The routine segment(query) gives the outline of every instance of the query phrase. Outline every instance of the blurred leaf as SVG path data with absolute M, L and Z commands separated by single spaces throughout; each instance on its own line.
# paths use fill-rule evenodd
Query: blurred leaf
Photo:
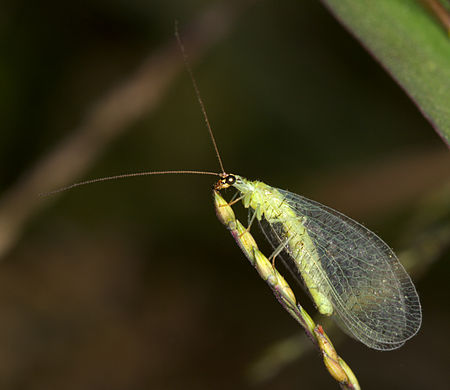
M 413 100 L 446 142 L 450 144 L 450 41 L 445 31 L 436 19 L 416 0 L 322 0 L 334 14 L 362 43 L 380 62 Z

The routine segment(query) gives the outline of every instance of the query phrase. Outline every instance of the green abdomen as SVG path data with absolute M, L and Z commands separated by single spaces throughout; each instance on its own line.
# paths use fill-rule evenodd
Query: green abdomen
M 321 314 L 328 315 L 333 314 L 333 307 L 328 297 L 330 287 L 328 282 L 315 246 L 303 224 L 306 217 L 298 214 L 292 209 L 278 190 L 260 182 L 252 182 L 254 190 L 244 195 L 244 205 L 253 209 L 257 214 L 262 229 L 269 241 L 275 249 L 284 244 L 285 259 L 289 267 L 294 269 L 296 273 L 300 275 L 307 289 Z

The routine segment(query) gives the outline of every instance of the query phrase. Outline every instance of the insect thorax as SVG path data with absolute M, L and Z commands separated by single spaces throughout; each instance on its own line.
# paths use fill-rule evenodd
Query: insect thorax
M 256 213 L 257 219 L 260 220 L 264 216 L 267 221 L 271 222 L 281 217 L 282 219 L 294 216 L 293 211 L 286 202 L 284 198 L 277 189 L 259 181 L 251 181 L 236 175 L 236 181 L 233 186 L 238 189 L 241 194 L 244 207 L 253 209 Z

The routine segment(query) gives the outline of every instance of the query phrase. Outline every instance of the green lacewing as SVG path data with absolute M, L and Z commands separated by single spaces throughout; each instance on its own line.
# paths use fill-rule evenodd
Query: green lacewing
M 250 181 L 238 175 L 226 173 L 217 146 L 196 81 L 188 62 L 186 53 L 177 31 L 176 35 L 189 74 L 191 78 L 222 173 L 189 170 L 138 172 L 88 180 L 51 192 L 55 193 L 86 184 L 129 177 L 169 174 L 198 174 L 220 176 L 213 191 L 220 191 L 233 186 L 238 192 L 238 198 L 230 204 L 240 201 L 250 211 L 249 221 L 257 220 L 264 234 L 275 250 L 271 257 L 280 256 L 305 288 L 321 314 L 333 317 L 341 328 L 348 334 L 371 348 L 379 350 L 390 350 L 398 348 L 419 331 L 422 318 L 419 298 L 411 279 L 390 247 L 378 236 L 357 222 L 333 209 L 299 195 L 273 187 L 259 181 Z

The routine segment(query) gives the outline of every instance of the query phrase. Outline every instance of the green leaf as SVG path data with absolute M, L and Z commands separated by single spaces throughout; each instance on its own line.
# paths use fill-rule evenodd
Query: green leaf
M 427 9 L 418 0 L 321 0 L 342 23 L 351 31 L 393 77 L 413 100 L 423 114 L 446 142 L 450 145 L 450 40 L 445 30 Z

